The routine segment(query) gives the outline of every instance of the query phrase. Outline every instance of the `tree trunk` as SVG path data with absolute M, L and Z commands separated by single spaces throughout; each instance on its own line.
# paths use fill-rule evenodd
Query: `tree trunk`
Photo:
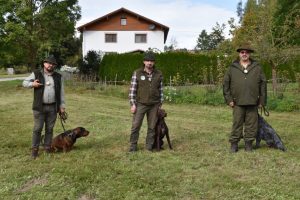
M 272 83 L 273 95 L 275 95 L 276 97 L 277 93 L 278 86 L 277 83 L 277 68 L 274 62 L 272 61 L 270 61 L 270 62 L 272 69 Z

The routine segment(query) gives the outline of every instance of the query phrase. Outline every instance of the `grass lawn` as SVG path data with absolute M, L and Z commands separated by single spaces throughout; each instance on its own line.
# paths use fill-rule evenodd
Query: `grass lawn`
M 98 199 L 126 199 L 130 200 L 139 199 L 157 199 L 161 200 L 180 199 L 186 200 L 197 199 L 283 199 L 300 199 L 300 112 L 281 113 L 273 112 L 266 119 L 277 131 L 286 145 L 288 152 L 268 148 L 262 141 L 262 148 L 256 150 L 252 153 L 247 153 L 243 150 L 244 144 L 240 142 L 240 151 L 235 154 L 229 153 L 228 135 L 231 128 L 231 110 L 227 107 L 217 107 L 193 105 L 182 105 L 167 104 L 163 106 L 169 114 L 166 120 L 170 130 L 170 135 L 174 150 L 169 150 L 167 146 L 160 152 L 148 152 L 145 148 L 146 125 L 145 121 L 140 134 L 139 149 L 138 153 L 128 153 L 131 122 L 130 108 L 127 99 L 105 95 L 97 90 L 83 90 L 66 87 L 67 110 L 69 117 L 65 125 L 67 129 L 83 126 L 91 132 L 88 137 L 78 139 L 73 150 L 68 153 L 58 153 L 47 155 L 42 151 L 36 161 L 30 158 L 31 133 L 33 125 L 33 119 L 31 107 L 33 95 L 31 90 L 20 87 L 21 81 L 0 82 L 0 145 L 0 195 L 1 199 L 41 199 L 45 200 L 62 199 L 77 199 L 81 200 Z M 55 127 L 55 135 L 62 132 L 62 128 L 58 120 Z

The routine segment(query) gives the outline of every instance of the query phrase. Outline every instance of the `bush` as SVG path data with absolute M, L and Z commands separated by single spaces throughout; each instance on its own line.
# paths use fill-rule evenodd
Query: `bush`
M 289 112 L 294 111 L 299 111 L 300 109 L 299 102 L 300 101 L 295 98 L 290 97 L 288 98 L 284 97 L 280 98 L 272 97 L 268 99 L 268 103 L 267 106 L 269 110 L 272 110 L 281 112 L 285 111 Z
M 164 98 L 166 103 L 185 104 L 197 104 L 204 105 L 221 106 L 225 106 L 225 101 L 223 97 L 222 88 L 216 85 L 208 85 L 200 86 L 202 85 L 192 86 L 180 86 L 176 87 L 172 86 L 172 87 L 168 86 L 164 88 Z M 300 102 L 299 96 L 297 92 L 295 93 L 288 92 L 281 96 L 280 98 L 276 96 L 270 96 L 268 99 L 267 108 L 270 110 L 282 112 L 285 111 L 285 112 L 298 111 L 300 110 Z M 293 89 L 295 84 L 289 89 Z
M 194 54 L 183 52 L 170 52 L 166 53 L 156 54 L 156 65 L 158 69 L 162 71 L 164 78 L 164 82 L 167 83 L 174 79 L 177 85 L 181 85 L 187 82 L 194 83 L 214 83 L 217 79 L 218 75 L 217 64 L 217 57 L 199 54 Z M 126 54 L 108 54 L 104 56 L 101 64 L 100 75 L 100 79 L 113 80 L 117 76 L 119 80 L 130 80 L 132 74 L 134 70 L 138 68 L 143 66 L 142 59 L 143 61 L 143 54 L 128 53 Z

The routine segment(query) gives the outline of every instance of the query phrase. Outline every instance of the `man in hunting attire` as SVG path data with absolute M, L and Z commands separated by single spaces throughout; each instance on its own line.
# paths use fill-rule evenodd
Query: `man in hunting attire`
M 240 57 L 230 65 L 224 77 L 223 88 L 223 93 L 226 103 L 233 109 L 233 120 L 232 131 L 229 138 L 231 145 L 230 151 L 234 153 L 238 151 L 238 143 L 242 137 L 244 138 L 246 151 L 252 151 L 252 143 L 255 139 L 258 127 L 258 119 L 257 108 L 266 105 L 267 90 L 266 79 L 261 66 L 254 60 L 250 58 L 250 54 L 254 52 L 248 45 L 244 45 L 237 49 Z
M 23 86 L 27 88 L 34 88 L 34 97 L 32 106 L 34 119 L 34 125 L 32 139 L 32 158 L 36 158 L 38 154 L 41 137 L 41 132 L 45 123 L 45 129 L 44 148 L 47 153 L 49 153 L 53 135 L 53 128 L 55 124 L 58 111 L 61 115 L 65 110 L 64 89 L 62 76 L 58 73 L 53 70 L 57 64 L 55 57 L 50 56 L 43 60 L 43 68 L 35 70 L 32 74 L 23 81 Z
M 155 55 L 151 52 L 146 52 L 144 56 L 143 63 L 144 65 L 140 68 L 134 71 L 131 81 L 131 85 L 129 95 L 129 100 L 131 108 L 131 112 L 133 115 L 133 117 L 130 140 L 130 146 L 129 151 L 132 152 L 137 151 L 137 146 L 139 135 L 140 128 L 141 128 L 144 116 L 147 115 L 147 121 L 148 125 L 146 141 L 146 150 L 152 151 L 154 141 L 155 129 L 155 125 L 157 121 L 157 114 L 158 108 L 162 105 L 163 99 L 163 77 L 161 72 L 155 68 Z

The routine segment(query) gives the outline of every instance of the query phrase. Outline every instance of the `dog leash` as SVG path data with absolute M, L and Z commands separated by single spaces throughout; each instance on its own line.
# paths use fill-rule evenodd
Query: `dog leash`
M 265 116 L 269 116 L 269 112 L 265 106 L 262 106 L 260 109 L 261 115 L 261 117 L 263 112 Z
M 59 115 L 60 121 L 64 131 L 65 133 L 66 131 L 63 123 L 66 123 L 67 117 L 68 119 L 68 114 L 65 112 L 61 113 L 60 111 Z

